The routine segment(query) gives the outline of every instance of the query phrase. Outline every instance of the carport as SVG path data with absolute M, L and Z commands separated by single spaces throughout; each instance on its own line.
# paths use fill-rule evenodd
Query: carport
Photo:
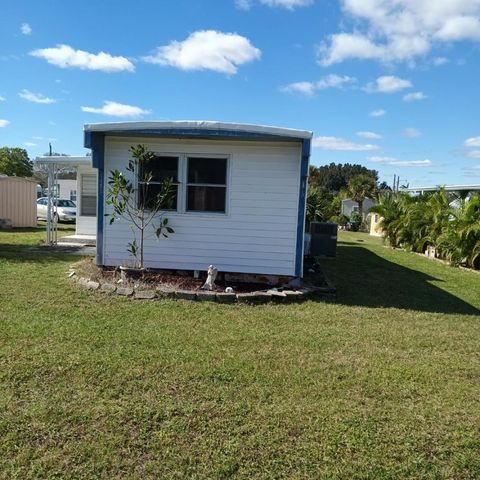
M 35 158 L 36 164 L 43 167 L 46 171 L 47 175 L 48 199 L 47 211 L 46 234 L 46 242 L 49 246 L 58 243 L 57 224 L 54 220 L 55 207 L 58 196 L 58 176 L 61 171 L 67 168 L 77 170 L 77 209 L 76 230 L 75 235 L 61 238 L 61 242 L 82 243 L 90 244 L 95 243 L 96 237 L 96 214 L 97 192 L 97 173 L 96 169 L 92 168 L 92 161 L 91 157 L 56 156 L 44 156 Z

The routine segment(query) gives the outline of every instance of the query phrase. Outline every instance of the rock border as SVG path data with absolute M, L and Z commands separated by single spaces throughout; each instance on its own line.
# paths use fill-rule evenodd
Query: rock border
M 111 295 L 117 295 L 129 298 L 133 300 L 147 300 L 176 299 L 181 300 L 215 302 L 222 304 L 242 304 L 257 305 L 269 303 L 296 303 L 311 299 L 332 302 L 336 302 L 336 289 L 329 279 L 325 278 L 327 286 L 319 287 L 308 285 L 295 290 L 286 290 L 277 291 L 273 289 L 262 291 L 234 293 L 186 290 L 178 289 L 170 289 L 160 286 L 155 289 L 146 289 L 142 286 L 127 284 L 116 284 L 109 282 L 101 282 L 78 276 L 74 270 L 70 270 L 67 276 L 81 287 L 89 291 Z

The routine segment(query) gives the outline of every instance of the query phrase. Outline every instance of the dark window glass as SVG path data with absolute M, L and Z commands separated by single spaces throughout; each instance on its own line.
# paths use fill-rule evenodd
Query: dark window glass
M 228 161 L 224 158 L 188 158 L 188 184 L 213 184 L 226 185 L 226 163 Z
M 140 206 L 143 202 L 144 196 L 144 190 L 146 199 L 145 202 L 145 208 L 149 209 L 153 208 L 156 202 L 156 198 L 161 191 L 161 185 L 157 183 L 157 184 L 152 183 L 144 187 L 143 189 L 142 185 L 139 185 L 139 202 Z M 178 185 L 172 185 L 171 188 L 170 193 L 164 200 L 161 205 L 161 210 L 176 210 L 177 206 L 178 189 Z
M 161 210 L 177 210 L 178 188 L 178 157 L 160 156 L 155 156 L 151 161 L 141 164 L 140 180 L 145 173 L 152 173 L 152 178 L 149 184 L 143 187 L 144 183 L 139 183 L 138 188 L 138 196 L 139 206 L 143 203 L 145 194 L 145 207 L 149 209 L 154 207 L 158 195 L 161 191 L 161 183 L 166 179 L 171 179 L 173 183 L 171 187 L 170 194 L 162 203 Z
M 174 183 L 178 182 L 178 157 L 156 156 L 150 161 L 142 164 L 142 174 L 145 172 L 150 172 L 152 175 L 152 182 L 160 182 L 166 178 L 171 178 Z
M 221 212 L 225 212 L 226 196 L 226 187 L 217 187 L 195 186 L 188 186 L 187 199 L 188 197 L 187 208 L 190 211 Z
M 97 180 L 95 175 L 82 175 L 80 185 L 81 183 L 80 192 L 80 200 L 81 210 L 80 215 L 85 216 L 95 216 L 96 214 L 97 190 L 96 192 L 97 187 L 96 182 Z

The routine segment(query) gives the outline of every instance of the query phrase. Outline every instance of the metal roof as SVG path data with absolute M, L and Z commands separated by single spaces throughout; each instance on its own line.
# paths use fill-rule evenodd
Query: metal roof
M 85 132 L 117 133 L 137 131 L 142 132 L 142 131 L 155 133 L 155 131 L 193 131 L 202 132 L 214 131 L 225 132 L 226 137 L 232 132 L 239 136 L 243 133 L 247 136 L 251 134 L 298 139 L 311 139 L 313 135 L 312 131 L 270 126 L 210 121 L 199 121 L 186 120 L 182 121 L 158 121 L 136 122 L 114 122 L 87 124 L 83 127 Z
M 420 187 L 400 188 L 400 191 L 409 192 L 428 192 L 437 191 L 443 188 L 447 191 L 480 191 L 480 184 L 470 184 L 468 185 L 441 185 L 425 187 Z
M 52 164 L 64 167 L 77 167 L 81 165 L 92 165 L 92 157 L 88 156 L 40 156 L 35 159 L 35 163 L 42 165 L 50 165 Z

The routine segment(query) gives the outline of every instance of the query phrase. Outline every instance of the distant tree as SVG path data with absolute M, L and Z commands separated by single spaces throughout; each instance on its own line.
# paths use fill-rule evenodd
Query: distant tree
M 348 163 L 342 164 L 330 163 L 329 165 L 321 166 L 320 167 L 310 166 L 309 177 L 309 183 L 314 186 L 323 187 L 332 192 L 339 192 L 342 188 L 346 188 L 351 178 L 361 174 L 369 176 L 374 179 L 375 184 L 378 180 L 378 172 L 375 170 L 371 170 L 361 165 Z
M 370 175 L 363 174 L 359 174 L 351 178 L 348 183 L 347 188 L 348 193 L 351 199 L 358 203 L 359 208 L 358 212 L 363 219 L 363 203 L 366 198 L 372 198 L 375 196 L 377 189 L 377 185 L 375 179 Z
M 30 177 L 33 175 L 33 164 L 29 159 L 27 151 L 21 148 L 16 148 L 2 147 L 0 150 L 0 174 L 4 174 L 9 176 Z
M 378 185 L 378 190 L 381 191 L 392 191 L 392 189 L 388 184 L 387 182 L 383 181 Z

